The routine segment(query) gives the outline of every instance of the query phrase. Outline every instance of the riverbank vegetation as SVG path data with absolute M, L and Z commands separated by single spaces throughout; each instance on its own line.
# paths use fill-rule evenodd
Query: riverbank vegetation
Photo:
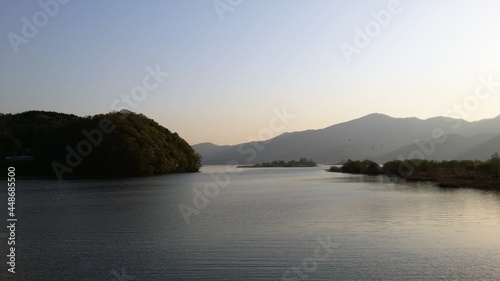
M 358 161 L 349 160 L 341 167 L 332 166 L 329 171 L 334 172 L 375 175 L 380 174 L 384 174 L 388 176 L 397 176 L 410 181 L 431 181 L 442 187 L 471 187 L 489 189 L 500 189 L 500 156 L 496 152 L 488 161 L 468 160 L 437 161 L 416 159 L 408 160 L 395 160 L 387 162 L 382 166 L 370 160 Z

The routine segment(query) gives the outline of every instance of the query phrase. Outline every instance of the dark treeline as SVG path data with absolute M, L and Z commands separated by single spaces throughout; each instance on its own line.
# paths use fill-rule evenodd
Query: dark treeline
M 297 161 L 298 160 L 293 160 L 286 162 L 282 160 L 276 160 L 272 162 L 269 162 L 259 163 L 249 167 L 313 167 L 317 166 L 317 163 L 312 160 L 305 158 L 301 158 Z
M 381 166 L 374 162 L 369 160 L 359 161 L 348 160 L 341 168 L 332 166 L 329 171 L 336 172 L 377 175 L 378 174 L 385 174 L 391 176 L 398 176 L 408 180 L 421 181 L 432 181 L 437 182 L 439 186 L 448 187 L 459 187 L 500 188 L 500 156 L 496 152 L 488 161 L 470 160 L 437 161 L 416 159 L 408 160 L 395 160 L 387 162 Z
M 353 173 L 358 174 L 356 173 L 369 174 L 381 174 L 382 172 L 380 165 L 370 160 L 358 161 L 354 161 L 349 159 L 346 163 L 344 163 L 341 169 L 340 168 L 341 172 L 346 173 Z
M 132 176 L 161 174 L 175 172 L 194 172 L 200 170 L 200 157 L 184 139 L 143 115 L 125 111 L 82 117 L 54 112 L 30 111 L 18 114 L 0 114 L 0 162 L 2 166 L 15 166 L 18 173 L 22 175 L 45 176 L 55 176 L 58 172 L 67 176 Z

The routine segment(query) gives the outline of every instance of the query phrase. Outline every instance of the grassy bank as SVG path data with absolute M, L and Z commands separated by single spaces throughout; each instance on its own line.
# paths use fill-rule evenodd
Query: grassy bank
M 395 160 L 387 162 L 382 166 L 370 160 L 358 161 L 350 160 L 341 167 L 332 166 L 329 171 L 356 174 L 367 174 L 372 175 L 383 174 L 389 176 L 397 176 L 405 179 L 409 181 L 426 181 L 435 182 L 437 186 L 444 187 L 462 187 L 500 190 L 500 156 L 496 153 L 487 161 L 470 160 L 434 161 L 414 159 L 408 160 Z

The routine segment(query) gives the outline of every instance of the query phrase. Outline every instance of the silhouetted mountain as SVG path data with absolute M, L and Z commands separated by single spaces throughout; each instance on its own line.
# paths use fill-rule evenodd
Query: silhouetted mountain
M 486 160 L 490 158 L 494 153 L 500 153 L 500 134 L 497 137 L 491 138 L 483 143 L 477 145 L 457 155 L 457 159 L 461 159 Z
M 226 150 L 232 146 L 227 145 L 223 145 L 221 146 L 217 145 L 207 142 L 203 143 L 202 143 L 195 145 L 196 147 L 196 151 L 201 155 L 209 156 L 213 154 L 222 152 L 222 151 Z
M 403 147 L 389 153 L 378 156 L 373 159 L 379 163 L 384 163 L 388 161 L 396 159 L 401 160 L 415 158 L 422 158 L 429 160 L 434 160 L 439 161 L 461 159 L 458 154 L 482 143 L 491 138 L 491 135 L 482 134 L 474 137 L 467 137 L 455 134 L 451 134 L 446 136 L 445 142 L 437 142 L 431 139 L 423 140 Z M 489 159 L 493 153 L 491 153 L 484 160 Z
M 492 136 L 492 132 L 500 132 L 500 117 L 475 122 L 443 117 L 437 117 L 424 120 L 416 118 L 395 118 L 382 114 L 372 114 L 350 121 L 334 125 L 323 129 L 302 131 L 282 134 L 266 142 L 253 142 L 220 148 L 219 152 L 213 146 L 210 154 L 204 154 L 202 149 L 198 150 L 199 145 L 192 146 L 202 155 L 204 164 L 226 164 L 231 161 L 241 164 L 273 161 L 279 158 L 287 161 L 301 157 L 307 157 L 319 163 L 333 163 L 349 159 L 387 159 L 399 156 L 402 152 L 405 157 L 409 157 L 409 153 L 418 148 L 415 142 L 428 140 L 446 134 L 448 139 L 444 145 L 438 145 L 433 156 L 438 160 L 450 159 L 467 149 L 471 148 Z
M 500 115 L 495 118 L 480 120 L 481 121 L 469 122 L 455 123 L 454 126 L 457 125 L 459 126 L 456 132 L 461 135 L 468 136 L 474 136 L 482 134 L 489 134 L 493 136 L 497 135 L 500 131 Z

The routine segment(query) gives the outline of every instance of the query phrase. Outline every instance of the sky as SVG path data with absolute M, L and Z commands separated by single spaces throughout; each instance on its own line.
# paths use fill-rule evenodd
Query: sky
M 17 113 L 29 110 L 47 110 L 86 116 L 124 109 L 144 114 L 183 137 L 191 144 L 210 142 L 222 145 L 245 142 L 253 138 L 264 138 L 288 132 L 322 128 L 361 117 L 371 113 L 381 113 L 396 117 L 417 117 L 423 119 L 444 115 L 472 121 L 499 116 L 500 110 L 500 0 L 459 1 L 403 0 L 398 1 L 324 0 L 238 0 L 154 1 L 41 0 L 37 1 L 0 1 L 0 113 Z

